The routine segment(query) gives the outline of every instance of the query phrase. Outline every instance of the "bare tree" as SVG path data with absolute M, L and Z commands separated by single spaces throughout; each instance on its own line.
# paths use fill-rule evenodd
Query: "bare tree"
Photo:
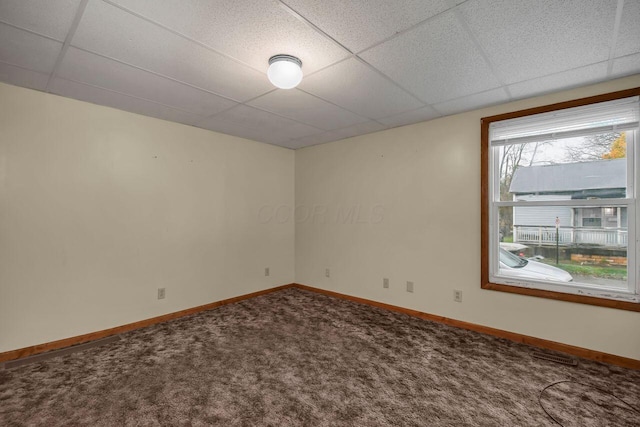
M 500 187 L 500 200 L 504 201 L 508 201 L 512 199 L 510 191 L 511 183 L 515 173 L 518 168 L 524 166 L 532 166 L 539 148 L 551 141 L 542 141 L 534 144 L 528 143 L 508 145 L 504 146 L 501 153 L 499 165 Z M 512 234 L 513 220 L 513 212 L 512 207 L 504 207 L 499 210 L 499 225 L 501 236 L 508 236 Z
M 519 166 L 526 148 L 526 144 L 516 144 L 504 146 L 501 153 L 499 166 L 500 186 L 500 200 L 506 201 L 512 199 L 509 190 L 514 173 Z M 513 219 L 512 208 L 507 207 L 499 209 L 499 226 L 501 237 L 507 236 L 511 234 Z
M 585 137 L 584 138 L 584 143 L 577 146 L 568 146 L 566 149 L 566 160 L 573 162 L 581 162 L 598 160 L 602 160 L 606 154 L 610 152 L 614 142 L 621 137 L 621 133 L 612 132 L 614 133 L 601 134 Z
M 520 165 L 526 146 L 525 144 L 506 145 L 502 152 L 500 163 L 500 194 L 502 200 L 507 200 L 509 193 L 509 189 L 514 172 Z

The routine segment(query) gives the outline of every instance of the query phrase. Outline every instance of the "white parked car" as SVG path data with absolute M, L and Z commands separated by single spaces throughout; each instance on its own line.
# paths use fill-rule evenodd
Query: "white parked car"
M 522 244 L 516 243 L 500 242 L 499 244 L 500 248 L 504 249 L 521 257 L 524 257 L 524 253 L 530 248 L 527 246 Z
M 522 279 L 530 279 L 545 280 L 559 282 L 569 282 L 574 279 L 569 273 L 561 269 L 536 261 L 529 259 L 525 259 L 518 256 L 501 247 L 499 248 L 500 256 L 500 270 L 499 274 L 505 276 Z

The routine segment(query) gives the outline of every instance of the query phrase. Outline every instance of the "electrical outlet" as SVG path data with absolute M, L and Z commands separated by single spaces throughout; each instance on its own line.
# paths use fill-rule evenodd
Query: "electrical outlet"
M 268 266 L 266 269 L 265 267 L 264 274 L 266 276 L 270 276 L 270 270 Z
M 457 302 L 462 302 L 462 291 L 458 290 L 454 290 L 454 301 Z
M 407 281 L 406 284 L 406 288 L 407 292 L 413 293 L 414 291 L 414 283 L 410 281 Z
M 165 288 L 158 288 L 157 294 L 157 298 L 160 299 L 164 299 L 165 297 Z
M 329 278 L 330 276 L 330 270 L 331 269 L 327 268 L 325 270 L 325 277 Z
M 389 279 L 387 278 L 383 278 L 383 288 L 389 288 Z

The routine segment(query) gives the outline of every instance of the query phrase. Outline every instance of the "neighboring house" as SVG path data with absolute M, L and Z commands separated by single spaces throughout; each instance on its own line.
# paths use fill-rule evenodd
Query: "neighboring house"
M 547 206 L 523 207 L 518 206 L 513 208 L 513 241 L 523 243 L 556 244 L 555 223 L 557 217 L 560 225 L 559 240 L 561 245 L 597 245 L 611 247 L 627 246 L 627 208 L 607 207 L 581 207 Z M 540 201 L 555 201 L 598 198 L 596 199 L 625 197 L 626 185 L 626 159 L 613 159 L 588 162 L 522 167 L 516 170 L 511 183 L 510 190 L 515 200 Z

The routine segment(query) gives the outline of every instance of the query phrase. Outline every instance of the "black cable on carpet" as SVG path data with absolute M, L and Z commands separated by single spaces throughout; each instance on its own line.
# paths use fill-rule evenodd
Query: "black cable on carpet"
M 550 384 L 544 387 L 539 394 L 538 399 L 539 405 L 543 410 L 554 422 L 562 427 L 564 427 L 564 425 L 550 414 L 547 410 L 542 403 L 542 395 L 546 390 L 559 384 L 565 383 L 569 383 L 578 384 L 598 391 L 606 395 L 608 395 L 618 400 L 628 407 L 628 408 L 637 413 L 640 414 L 640 410 L 636 409 L 630 404 L 619 397 L 612 393 L 597 387 L 576 381 L 570 380 L 562 380 Z

